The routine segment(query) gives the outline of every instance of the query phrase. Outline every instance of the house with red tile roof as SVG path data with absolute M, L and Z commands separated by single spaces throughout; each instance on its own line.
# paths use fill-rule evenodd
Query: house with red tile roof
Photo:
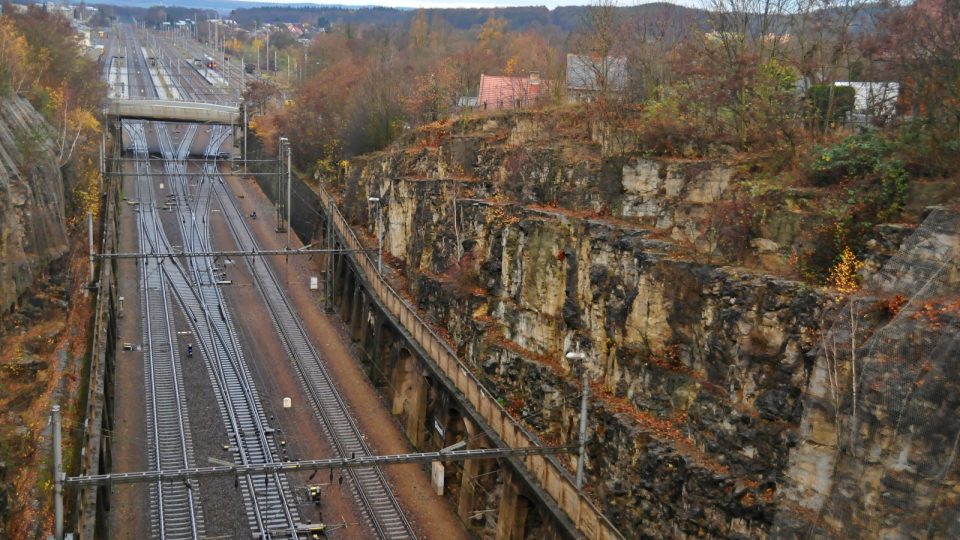
M 495 76 L 482 74 L 478 93 L 476 107 L 485 110 L 494 110 L 520 108 L 529 106 L 538 99 L 546 95 L 548 83 L 540 78 L 539 73 L 534 72 L 526 77 Z

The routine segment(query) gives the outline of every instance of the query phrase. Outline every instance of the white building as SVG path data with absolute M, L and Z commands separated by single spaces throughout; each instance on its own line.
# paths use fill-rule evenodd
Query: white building
M 853 114 L 868 119 L 889 119 L 896 115 L 896 104 L 899 97 L 899 82 L 854 82 L 840 81 L 833 84 L 837 86 L 848 86 L 853 88 L 855 92 L 855 98 Z

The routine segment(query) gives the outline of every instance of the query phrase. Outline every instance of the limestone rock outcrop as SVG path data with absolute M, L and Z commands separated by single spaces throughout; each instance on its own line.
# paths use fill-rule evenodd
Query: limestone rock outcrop
M 853 459 L 842 471 L 814 466 L 836 458 L 834 450 L 810 454 L 816 435 L 834 429 L 808 414 L 811 378 L 820 375 L 824 314 L 836 308 L 834 296 L 776 270 L 786 268 L 789 251 L 825 218 L 809 210 L 809 193 L 784 189 L 770 207 L 777 210 L 748 236 L 738 225 L 752 211 L 738 196 L 736 168 L 718 161 L 651 160 L 642 156 L 593 158 L 574 141 L 547 139 L 556 129 L 522 116 L 478 121 L 472 133 L 429 135 L 355 162 L 345 180 L 327 179 L 348 219 L 375 238 L 375 213 L 366 198 L 377 195 L 383 202 L 384 250 L 403 271 L 409 292 L 429 320 L 443 329 L 494 395 L 546 441 L 565 444 L 577 440 L 579 376 L 586 369 L 593 380 L 586 483 L 615 525 L 639 538 L 764 538 L 776 533 L 791 536 L 818 520 L 806 510 L 804 490 L 822 489 L 821 497 L 841 498 L 866 462 Z M 882 227 L 869 265 L 877 269 L 896 251 L 905 234 Z M 833 521 L 823 534 L 868 534 L 868 529 Z M 578 346 L 588 354 L 584 365 L 568 363 L 563 353 Z M 871 505 L 875 516 L 894 506 Z M 835 473 L 850 480 L 832 484 Z M 957 513 L 937 514 L 941 523 Z

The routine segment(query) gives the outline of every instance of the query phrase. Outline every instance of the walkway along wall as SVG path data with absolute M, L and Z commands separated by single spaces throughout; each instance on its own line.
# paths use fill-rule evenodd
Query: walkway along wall
M 82 475 L 95 475 L 111 471 L 112 458 L 110 434 L 113 430 L 113 376 L 116 357 L 118 302 L 116 272 L 117 259 L 101 259 L 96 266 L 95 279 L 91 287 L 96 295 L 90 352 L 84 376 L 87 390 L 83 428 L 76 445 L 82 450 L 78 453 L 79 467 L 73 470 Z M 110 486 L 86 487 L 74 493 L 67 493 L 68 500 L 75 495 L 75 506 L 66 527 L 67 531 L 74 530 L 78 539 L 106 538 L 106 514 L 110 505 Z M 106 181 L 101 211 L 98 253 L 118 252 L 118 207 L 120 195 L 118 183 Z
M 435 430 L 442 440 L 451 440 L 448 430 L 460 426 L 482 431 L 495 446 L 520 447 L 540 444 L 537 437 L 518 423 L 494 398 L 444 341 L 376 271 L 376 263 L 366 254 L 354 252 L 333 259 L 335 305 L 353 337 L 371 357 L 371 379 L 390 387 L 388 394 L 393 414 L 400 417 L 410 440 L 420 448 L 428 442 L 427 429 Z M 575 487 L 573 476 L 552 456 L 532 456 L 527 458 L 507 460 L 512 471 L 504 481 L 497 530 L 497 538 L 522 538 L 526 518 L 528 495 L 550 511 L 559 528 L 569 535 L 597 539 L 620 538 L 620 534 L 592 502 Z M 357 251 L 364 248 L 340 213 L 333 198 L 320 187 L 317 192 L 322 210 L 340 247 Z M 437 393 L 440 389 L 452 396 L 468 422 L 452 422 L 449 414 L 436 415 Z M 465 519 L 474 503 L 463 493 L 472 491 L 471 473 L 483 474 L 466 470 L 461 473 L 459 506 Z M 385 336 L 395 331 L 413 346 L 414 352 L 395 345 Z M 426 414 L 430 402 L 436 427 L 431 426 Z M 382 317 L 375 313 L 374 305 L 383 310 Z M 436 437 L 431 436 L 432 446 L 437 446 Z

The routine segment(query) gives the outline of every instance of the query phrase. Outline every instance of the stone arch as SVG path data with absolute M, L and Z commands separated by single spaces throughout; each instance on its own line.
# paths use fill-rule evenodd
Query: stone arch
M 424 427 L 426 412 L 426 386 L 418 360 L 407 348 L 403 347 L 398 352 L 392 377 L 393 395 L 391 413 L 400 417 L 408 437 L 416 447 L 421 447 L 424 437 Z
M 352 297 L 350 313 L 348 324 L 351 338 L 353 342 L 360 342 L 363 336 L 362 334 L 364 313 L 368 306 L 367 294 L 359 282 L 355 280 L 355 285 Z
M 347 324 L 349 323 L 354 301 L 354 292 L 356 285 L 356 279 L 348 264 L 344 264 L 345 267 L 339 306 L 341 319 Z
M 510 472 L 504 472 L 501 488 L 500 504 L 497 516 L 496 533 L 495 540 L 520 540 L 525 538 L 527 516 L 531 508 L 530 500 L 523 495 L 523 488 Z
M 550 526 L 550 522 L 546 520 L 539 505 L 532 498 L 528 497 L 525 493 L 521 493 L 517 498 L 517 504 L 527 507 L 525 513 L 526 517 L 523 524 L 522 534 L 521 538 L 548 538 L 552 536 L 549 532 Z
M 436 429 L 436 425 L 439 425 L 442 419 L 442 413 L 445 409 L 448 401 L 447 396 L 442 388 L 430 374 L 424 375 L 426 389 L 426 402 L 427 414 L 425 418 L 425 436 L 423 450 L 438 450 L 443 448 L 444 439 Z

